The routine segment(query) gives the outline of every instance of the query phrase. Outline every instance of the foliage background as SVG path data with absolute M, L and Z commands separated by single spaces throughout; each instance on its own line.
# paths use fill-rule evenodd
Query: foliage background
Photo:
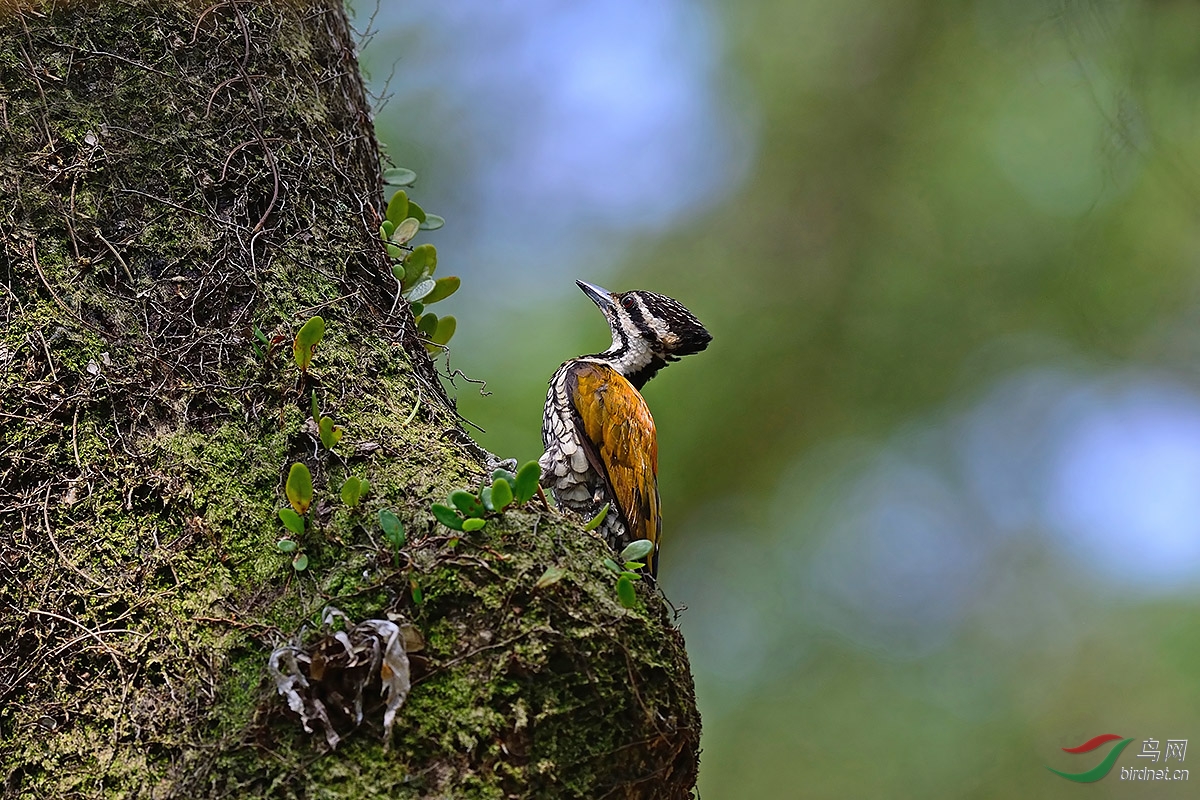
M 1060 752 L 1102 732 L 1136 738 L 1117 765 L 1141 768 L 1141 740 L 1200 737 L 1200 371 L 1200 234 L 1200 7 L 1188 2 L 931 2 L 924 0 L 709 2 L 358 3 L 364 62 L 383 101 L 376 124 L 395 161 L 421 175 L 412 197 L 451 222 L 437 235 L 441 274 L 461 274 L 464 289 L 440 308 L 460 316 L 451 367 L 486 383 L 488 395 L 456 376 L 461 411 L 485 430 L 484 446 L 523 461 L 537 457 L 545 381 L 563 359 L 607 346 L 603 320 L 572 284 L 579 277 L 619 290 L 648 287 L 682 299 L 714 332 L 711 349 L 664 372 L 645 392 L 659 424 L 665 539 L 660 579 L 682 615 L 705 723 L 700 787 L 703 797 L 1060 797 L 1074 787 L 1043 769 L 1086 770 L 1099 759 Z M 1092 788 L 1096 797 L 1185 797 L 1186 785 L 1131 785 L 1114 774 Z

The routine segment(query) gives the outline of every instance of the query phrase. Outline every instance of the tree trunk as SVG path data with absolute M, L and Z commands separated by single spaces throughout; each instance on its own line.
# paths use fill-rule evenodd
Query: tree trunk
M 337 2 L 175 4 L 113 1 L 36 4 L 0 18 L 0 574 L 0 784 L 8 797 L 688 797 L 695 780 L 700 727 L 683 642 L 651 587 L 639 583 L 640 609 L 623 610 L 602 561 L 610 553 L 573 521 L 529 503 L 455 542 L 429 511 L 455 487 L 476 487 L 493 465 L 461 429 L 403 301 L 393 313 L 394 285 L 378 234 L 383 199 L 377 146 L 344 12 Z M 412 688 L 386 735 L 378 661 L 356 671 L 321 619 L 328 606 L 355 622 L 395 621 L 412 674 Z M 302 720 L 277 693 L 267 666 L 272 649 L 290 642 L 309 649 L 304 704 L 322 699 L 330 721 Z M 279 549 L 285 477 L 297 461 L 311 470 L 315 498 L 298 542 L 309 562 L 302 572 Z M 328 329 L 307 375 L 294 364 L 290 345 L 301 323 L 319 313 Z M 321 446 L 310 419 L 314 390 L 318 407 L 346 430 L 335 450 Z M 396 553 L 385 541 L 376 515 L 387 507 L 403 520 L 409 541 Z M 351 509 L 337 493 L 351 474 L 372 484 L 362 503 Z M 256 351 L 255 326 L 277 341 L 269 354 Z M 534 587 L 550 566 L 566 569 L 560 581 Z M 352 714 L 354 693 L 365 688 L 362 724 Z

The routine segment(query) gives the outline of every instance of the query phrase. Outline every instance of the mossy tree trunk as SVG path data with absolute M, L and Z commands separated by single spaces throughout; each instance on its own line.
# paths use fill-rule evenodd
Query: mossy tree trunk
M 603 546 L 566 519 L 533 506 L 510 512 L 453 546 L 428 509 L 457 486 L 478 486 L 488 461 L 459 426 L 403 303 L 392 312 L 394 286 L 377 234 L 382 197 L 377 146 L 346 20 L 338 2 L 177 4 L 116 0 L 38 5 L 0 18 L 0 794 L 11 797 L 687 797 L 696 778 L 699 726 L 683 644 L 658 597 L 641 585 L 642 608 L 628 613 L 617 604 Z M 409 622 L 413 686 L 386 747 L 376 676 L 361 725 L 337 719 L 342 743 L 332 752 L 320 732 L 307 734 L 276 693 L 266 669 L 270 649 L 294 637 L 314 640 L 326 605 L 351 618 Z M 301 544 L 310 562 L 301 573 L 278 550 L 284 477 L 296 461 L 312 470 L 316 497 Z M 292 364 L 291 341 L 301 322 L 319 313 L 329 329 L 307 377 Z M 314 389 L 321 409 L 347 430 L 335 452 L 320 446 L 307 423 Z M 381 508 L 393 508 L 407 526 L 408 545 L 392 554 L 374 521 Z M 372 491 L 355 510 L 340 503 L 338 489 L 350 474 L 370 480 Z M 265 359 L 255 352 L 254 325 L 280 342 Z M 557 584 L 533 586 L 550 565 L 567 570 Z

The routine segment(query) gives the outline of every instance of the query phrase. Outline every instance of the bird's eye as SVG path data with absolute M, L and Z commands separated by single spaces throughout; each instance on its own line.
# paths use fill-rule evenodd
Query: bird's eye
M 627 296 L 622 299 L 621 304 L 626 310 L 632 310 L 635 304 L 634 298 L 631 296 Z

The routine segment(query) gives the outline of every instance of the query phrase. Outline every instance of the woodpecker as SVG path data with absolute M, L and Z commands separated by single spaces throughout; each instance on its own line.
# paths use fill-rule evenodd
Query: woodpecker
M 582 281 L 575 282 L 600 309 L 611 327 L 612 343 L 606 351 L 565 361 L 551 378 L 545 406 L 542 431 L 545 454 L 540 458 L 541 484 L 550 488 L 559 506 L 591 519 L 608 503 L 609 510 L 597 531 L 617 550 L 638 539 L 649 539 L 656 544 L 648 562 L 652 575 L 657 576 L 657 553 L 661 530 L 660 501 L 657 485 L 657 442 L 654 422 L 640 389 L 670 362 L 705 349 L 712 336 L 684 306 L 672 298 L 649 291 L 614 293 Z

